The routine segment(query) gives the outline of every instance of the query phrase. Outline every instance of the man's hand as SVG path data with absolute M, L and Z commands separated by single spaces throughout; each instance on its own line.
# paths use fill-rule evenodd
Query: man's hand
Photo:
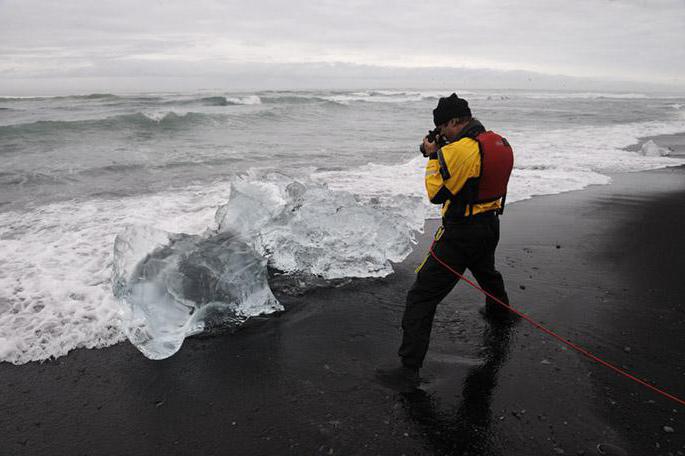
M 438 148 L 437 143 L 428 141 L 427 135 L 423 140 L 423 154 L 427 157 L 437 152 Z

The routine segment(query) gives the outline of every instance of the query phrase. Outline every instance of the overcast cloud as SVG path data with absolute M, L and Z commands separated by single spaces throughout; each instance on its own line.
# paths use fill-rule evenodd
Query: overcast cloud
M 403 69 L 435 67 L 531 71 L 541 73 L 661 84 L 682 90 L 685 84 L 685 0 L 616 1 L 598 0 L 553 1 L 539 0 L 481 2 L 473 0 L 379 2 L 368 0 L 285 1 L 265 0 L 235 1 L 74 1 L 0 0 L 0 95 L 32 87 L 53 88 L 125 81 L 128 87 L 148 88 L 172 80 L 191 89 L 200 84 L 231 84 L 228 75 L 267 89 L 270 73 L 275 85 L 308 78 L 312 86 L 336 72 L 343 79 L 390 77 L 386 70 L 373 67 L 393 67 L 398 75 L 411 74 L 422 85 L 436 85 L 430 71 L 408 73 Z M 311 75 L 301 69 L 310 67 Z

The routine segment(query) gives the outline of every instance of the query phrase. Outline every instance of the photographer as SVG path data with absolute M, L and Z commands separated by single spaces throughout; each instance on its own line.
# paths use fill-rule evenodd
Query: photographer
M 433 253 L 461 275 L 468 267 L 482 288 L 504 302 L 508 300 L 501 274 L 495 268 L 495 250 L 499 240 L 499 216 L 503 210 L 507 184 L 513 165 L 513 152 L 507 141 L 495 133 L 486 131 L 482 124 L 472 116 L 468 103 L 454 93 L 448 97 L 441 98 L 433 112 L 436 129 L 424 138 L 420 149 L 428 159 L 425 174 L 425 184 L 430 202 L 441 205 L 442 225 L 436 232 Z M 429 254 L 417 270 L 416 280 L 407 295 L 405 311 L 402 319 L 403 337 L 399 352 L 401 363 L 399 367 L 377 370 L 377 376 L 385 385 L 400 389 L 412 389 L 419 385 L 419 374 L 428 348 L 432 324 L 437 304 L 453 289 L 459 279 Z M 488 297 L 481 313 L 492 323 L 511 322 L 514 315 Z

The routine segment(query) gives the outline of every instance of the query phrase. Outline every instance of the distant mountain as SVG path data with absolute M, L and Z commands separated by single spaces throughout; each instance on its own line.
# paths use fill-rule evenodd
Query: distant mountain
M 647 81 L 610 80 L 605 78 L 556 75 L 519 70 L 508 71 L 482 68 L 460 68 L 440 66 L 432 67 L 410 68 L 351 64 L 346 63 L 232 64 L 213 62 L 201 65 L 178 62 L 164 66 L 141 61 L 134 64 L 69 72 L 47 76 L 18 78 L 6 73 L 0 76 L 0 95 L 11 95 L 133 91 L 180 91 L 213 88 L 224 90 L 316 89 L 409 88 L 424 88 L 454 90 L 461 88 L 485 89 L 490 88 L 505 89 L 608 91 L 666 92 L 685 94 L 685 79 L 673 81 L 671 85 Z
M 544 90 L 582 90 L 672 92 L 685 93 L 685 78 L 670 85 L 646 81 L 613 80 L 605 78 L 581 77 L 548 74 L 519 70 L 500 70 L 484 68 L 427 67 L 417 68 L 405 68 L 364 65 L 315 63 L 314 64 L 264 65 L 253 65 L 250 70 L 256 77 L 251 83 L 261 80 L 294 88 L 334 88 L 341 87 L 352 88 L 385 87 L 389 88 L 424 87 L 449 89 L 459 87 L 479 89 L 500 88 Z

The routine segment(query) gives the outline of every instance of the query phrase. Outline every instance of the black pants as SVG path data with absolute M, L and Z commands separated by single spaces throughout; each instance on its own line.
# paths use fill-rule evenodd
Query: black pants
M 461 274 L 468 268 L 482 288 L 507 304 L 508 300 L 501 274 L 495 268 L 495 252 L 499 239 L 499 220 L 497 216 L 486 214 L 456 223 L 445 225 L 442 235 L 439 230 L 433 248 L 436 255 L 453 269 Z M 402 321 L 403 337 L 399 353 L 404 365 L 411 368 L 421 368 L 428 348 L 433 320 L 437 305 L 453 288 L 459 280 L 456 276 L 441 265 L 430 254 L 418 271 L 415 282 L 407 294 L 406 305 Z M 509 312 L 490 298 L 486 298 L 486 308 L 489 313 L 496 315 Z

